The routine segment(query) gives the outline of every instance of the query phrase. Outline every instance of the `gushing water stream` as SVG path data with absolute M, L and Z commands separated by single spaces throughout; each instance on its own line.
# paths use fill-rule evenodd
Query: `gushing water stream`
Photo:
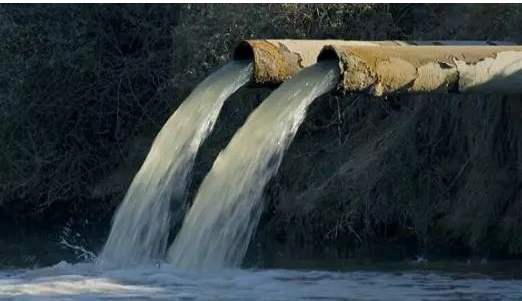
M 282 258 L 283 263 L 259 270 L 226 269 L 217 271 L 191 272 L 182 269 L 199 270 L 239 266 L 262 211 L 262 193 L 266 184 L 279 167 L 284 153 L 303 119 L 308 105 L 317 97 L 335 87 L 339 72 L 335 63 L 323 62 L 304 70 L 279 88 L 256 109 L 217 159 L 202 185 L 179 234 L 169 252 L 169 258 L 174 264 L 145 264 L 152 260 L 161 258 L 166 243 L 170 217 L 169 211 L 171 199 L 177 209 L 184 209 L 183 195 L 197 149 L 211 129 L 226 98 L 249 80 L 253 69 L 249 63 L 235 63 L 228 65 L 211 76 L 197 88 L 172 116 L 158 135 L 145 162 L 135 178 L 115 219 L 111 234 L 97 265 L 89 263 L 70 264 L 62 262 L 49 267 L 34 269 L 0 269 L 0 299 L 18 301 L 39 300 L 106 300 L 248 300 L 252 301 L 271 300 L 286 301 L 323 300 L 371 301 L 464 300 L 520 301 L 522 283 L 520 276 L 495 279 L 489 276 L 470 272 L 469 263 L 460 263 L 465 273 L 421 270 L 423 263 L 401 263 L 392 272 L 383 267 L 366 271 L 348 270 L 339 272 L 343 262 L 336 259 L 331 271 L 304 270 L 298 263 L 299 271 L 280 269 L 286 267 L 296 267 L 290 258 Z M 69 245 L 76 251 L 86 251 L 82 246 Z M 137 264 L 141 266 L 118 268 L 112 267 Z M 177 217 L 185 210 L 178 210 Z M 491 271 L 498 271 L 496 267 L 491 267 Z M 5 251 L 0 258 L 1 265 Z
M 174 242 L 168 252 L 168 260 L 179 268 L 190 270 L 213 270 L 228 267 L 237 267 L 243 259 L 251 237 L 257 225 L 262 209 L 262 194 L 266 184 L 279 168 L 285 151 L 292 140 L 305 115 L 307 107 L 316 98 L 334 88 L 338 82 L 340 73 L 336 62 L 326 61 L 305 69 L 279 87 L 251 114 L 243 127 L 236 133 L 227 147 L 220 154 L 215 161 L 212 168 L 205 178 Z
M 213 127 L 225 100 L 238 89 L 250 81 L 253 71 L 252 62 L 233 61 L 206 78 L 188 97 L 173 114 L 158 134 L 141 168 L 135 176 L 114 218 L 110 234 L 98 260 L 98 264 L 120 267 L 148 263 L 162 259 L 165 253 L 169 230 L 173 221 L 182 217 L 184 212 L 186 187 L 198 149 Z

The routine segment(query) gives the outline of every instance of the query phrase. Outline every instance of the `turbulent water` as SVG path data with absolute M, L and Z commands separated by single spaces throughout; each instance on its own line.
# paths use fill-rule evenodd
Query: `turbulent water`
M 278 301 L 307 300 L 382 301 L 520 301 L 522 297 L 522 280 L 495 280 L 479 275 L 474 278 L 463 278 L 459 275 L 417 271 L 389 273 L 364 271 L 352 272 L 302 271 L 280 270 L 225 270 L 215 274 L 210 273 L 202 274 L 177 271 L 172 265 L 142 267 L 133 269 L 105 270 L 90 264 L 81 264 L 71 265 L 63 262 L 55 266 L 41 269 L 20 271 L 0 272 L 0 300 L 25 301 L 115 300 L 247 300 L 251 301 L 264 300 Z
M 336 62 L 321 62 L 300 72 L 277 89 L 250 115 L 243 127 L 238 130 L 227 147 L 219 155 L 204 180 L 176 238 L 168 252 L 168 260 L 177 267 L 188 270 L 211 270 L 238 266 L 243 258 L 254 230 L 257 225 L 262 208 L 262 194 L 266 184 L 278 169 L 284 153 L 295 134 L 305 115 L 308 105 L 317 97 L 333 89 L 339 81 L 339 71 Z
M 211 75 L 201 83 L 197 87 L 180 106 L 166 123 L 157 136 L 144 163 L 134 178 L 114 218 L 110 234 L 101 254 L 98 263 L 102 265 L 108 265 L 120 267 L 153 262 L 161 259 L 165 254 L 168 233 L 174 219 L 182 217 L 184 210 L 186 186 L 198 149 L 203 141 L 212 130 L 224 101 L 239 88 L 249 82 L 252 76 L 253 67 L 251 62 L 233 61 Z

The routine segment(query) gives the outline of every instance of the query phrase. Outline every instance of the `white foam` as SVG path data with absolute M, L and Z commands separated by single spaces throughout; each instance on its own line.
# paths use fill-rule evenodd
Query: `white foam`
M 343 273 L 319 271 L 267 270 L 252 271 L 244 270 L 225 270 L 218 273 L 201 274 L 179 271 L 169 264 L 131 269 L 105 270 L 90 264 L 79 264 L 73 265 L 62 263 L 55 266 L 41 269 L 0 272 L 0 300 L 55 300 L 59 301 L 72 300 L 90 301 L 95 300 L 250 300 L 368 300 L 408 301 L 427 300 L 496 300 L 509 301 L 522 300 L 522 280 L 455 279 L 446 275 L 410 272 L 402 274 L 397 274 L 374 272 L 355 272 Z

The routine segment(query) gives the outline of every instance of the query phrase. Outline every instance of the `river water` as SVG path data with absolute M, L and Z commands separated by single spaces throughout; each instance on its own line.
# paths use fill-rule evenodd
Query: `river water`
M 225 270 L 215 273 L 195 273 L 179 271 L 172 265 L 166 264 L 129 269 L 104 269 L 89 263 L 69 264 L 64 261 L 53 266 L 37 269 L 0 271 L 0 300 L 178 300 L 354 300 L 405 301 L 409 300 L 452 301 L 509 301 L 522 300 L 522 279 L 496 278 L 480 274 L 467 274 L 450 272 L 418 270 L 413 269 L 401 271 L 351 271 L 339 272 L 327 271 L 275 269 Z

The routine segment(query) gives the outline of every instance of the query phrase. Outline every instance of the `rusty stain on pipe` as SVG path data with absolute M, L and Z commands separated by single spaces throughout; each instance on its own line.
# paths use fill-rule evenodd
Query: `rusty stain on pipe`
M 342 46 L 400 46 L 423 45 L 511 45 L 507 42 L 461 41 L 355 41 L 333 40 L 270 40 L 261 39 L 257 40 L 245 40 L 239 43 L 235 49 L 233 55 L 233 59 L 252 59 L 255 65 L 254 68 L 255 82 L 258 84 L 278 84 L 294 75 L 303 68 L 313 65 L 316 61 L 319 54 L 324 47 L 329 45 Z
M 339 59 L 342 76 L 340 88 L 349 92 L 363 92 L 378 96 L 395 93 L 492 93 L 515 94 L 522 93 L 522 46 L 388 46 L 376 47 L 331 45 L 326 47 L 319 56 L 319 60 Z

